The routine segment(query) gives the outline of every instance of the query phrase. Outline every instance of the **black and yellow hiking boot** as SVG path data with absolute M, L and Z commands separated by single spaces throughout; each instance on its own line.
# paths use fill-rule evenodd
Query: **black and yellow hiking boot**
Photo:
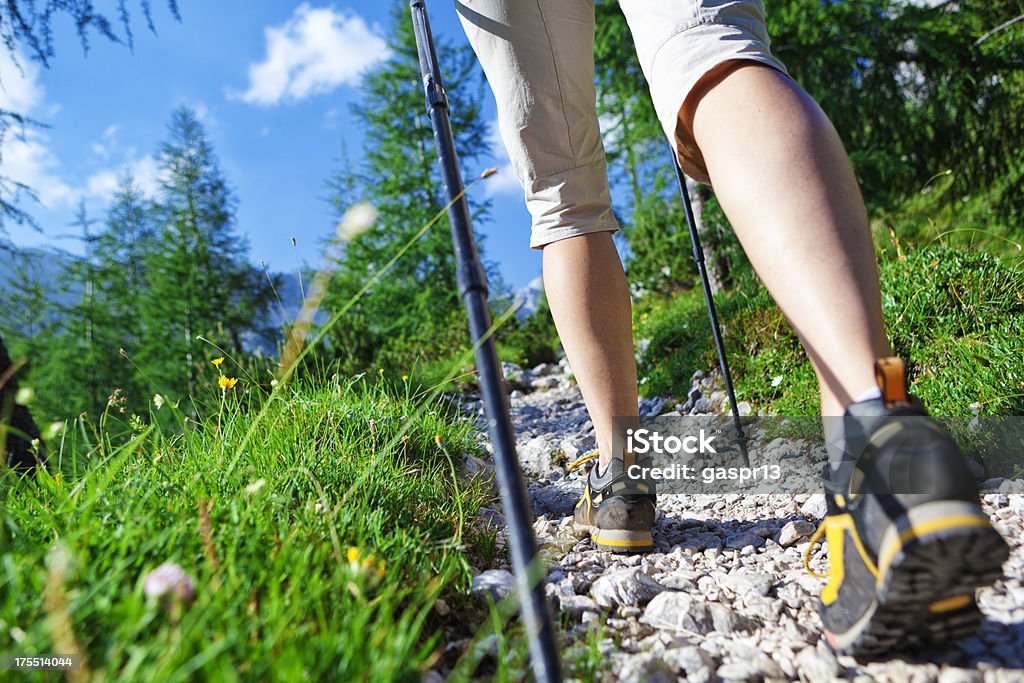
M 627 476 L 627 468 L 637 463 L 633 454 L 627 451 L 624 458 L 614 458 L 603 473 L 598 474 L 599 466 L 595 461 L 588 474 L 584 493 L 574 510 L 574 521 L 577 527 L 588 531 L 597 548 L 620 553 L 640 553 L 650 551 L 653 547 L 652 528 L 655 522 L 655 509 L 656 497 L 653 482 Z M 569 471 L 599 456 L 596 450 L 583 456 L 569 466 Z
M 827 515 L 812 539 L 804 561 L 808 571 L 829 581 L 820 594 L 825 639 L 836 652 L 870 658 L 895 650 L 924 648 L 973 635 L 981 622 L 974 591 L 999 579 L 1010 549 L 982 510 L 977 486 L 956 443 L 927 413 L 919 400 L 907 394 L 903 362 L 897 358 L 885 358 L 875 365 L 882 397 L 850 405 L 842 422 L 840 439 L 829 441 L 842 444 L 844 466 L 826 472 Z M 810 551 L 824 533 L 828 544 L 829 574 L 819 574 L 810 567 Z

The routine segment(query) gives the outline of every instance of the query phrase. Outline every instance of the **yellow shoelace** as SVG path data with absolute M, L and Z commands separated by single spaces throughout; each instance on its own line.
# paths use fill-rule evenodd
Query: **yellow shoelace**
M 595 449 L 587 453 L 586 453 L 567 466 L 567 472 L 570 472 L 588 462 L 598 457 L 600 452 L 596 449 Z
M 830 522 L 829 517 L 826 516 L 812 535 L 804 555 L 804 569 L 811 575 L 820 579 L 825 579 L 829 578 L 829 573 L 821 573 L 813 569 L 810 564 L 811 559 L 811 555 L 816 545 L 825 533 Z

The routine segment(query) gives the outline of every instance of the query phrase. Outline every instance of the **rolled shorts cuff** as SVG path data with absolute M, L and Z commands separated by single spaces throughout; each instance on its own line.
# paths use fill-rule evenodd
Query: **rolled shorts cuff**
M 615 232 L 619 230 L 619 224 L 612 211 L 610 193 L 608 186 L 606 163 L 603 158 L 595 162 L 525 182 L 527 207 L 533 217 L 530 246 L 534 249 L 540 249 L 553 242 L 580 235 L 597 232 Z
M 671 141 L 685 173 L 699 182 L 710 183 L 704 160 L 696 143 L 679 122 L 679 112 L 692 91 L 702 78 L 723 63 L 740 60 L 761 63 L 788 75 L 785 65 L 771 53 L 766 39 L 758 35 L 763 29 L 763 24 L 748 27 L 734 16 L 714 17 L 685 29 L 669 38 L 656 54 L 651 70 L 652 96 L 656 112 L 667 138 Z

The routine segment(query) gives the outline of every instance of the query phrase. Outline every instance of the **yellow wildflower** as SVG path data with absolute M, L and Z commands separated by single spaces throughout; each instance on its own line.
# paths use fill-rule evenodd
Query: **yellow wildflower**
M 225 360 L 224 357 L 218 357 L 211 360 L 212 364 L 216 366 L 220 366 L 223 362 Z
M 218 383 L 221 389 L 224 390 L 232 388 L 237 384 L 238 380 L 237 378 L 222 376 L 218 377 Z

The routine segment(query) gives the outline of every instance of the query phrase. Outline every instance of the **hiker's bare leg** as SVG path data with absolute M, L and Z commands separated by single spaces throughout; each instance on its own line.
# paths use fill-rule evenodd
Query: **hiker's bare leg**
M 873 366 L 875 358 L 889 354 L 882 318 L 877 266 L 864 205 L 841 140 L 820 107 L 786 75 L 752 62 L 730 62 L 706 77 L 684 106 L 681 115 L 703 154 L 716 195 L 754 267 L 799 336 L 819 375 L 822 415 L 841 415 L 848 404 L 875 385 Z
M 632 332 L 631 306 L 627 281 L 610 232 L 595 232 L 568 238 L 548 244 L 543 249 L 543 271 L 545 288 L 554 321 L 571 367 L 581 390 L 596 432 L 601 464 L 606 466 L 612 456 L 612 417 L 637 415 L 637 383 Z

